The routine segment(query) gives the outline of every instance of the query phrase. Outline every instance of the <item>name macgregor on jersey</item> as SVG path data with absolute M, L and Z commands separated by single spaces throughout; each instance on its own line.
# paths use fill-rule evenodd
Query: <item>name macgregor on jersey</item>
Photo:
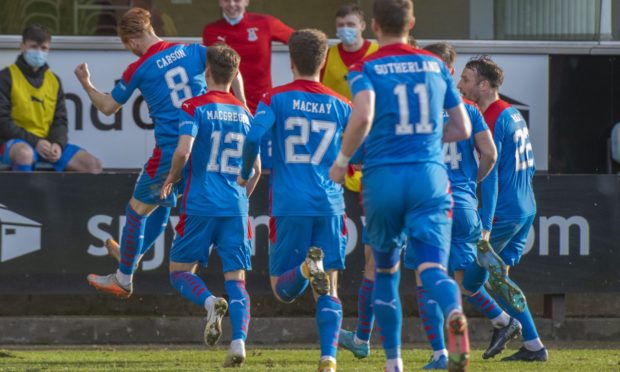
M 384 64 L 378 64 L 374 66 L 375 72 L 380 75 L 392 74 L 393 73 L 399 74 L 404 73 L 414 73 L 427 72 L 440 73 L 441 70 L 439 62 L 435 61 L 421 61 L 421 63 L 416 61 L 409 62 L 392 62 Z
M 157 67 L 161 69 L 164 68 L 174 62 L 181 59 L 186 57 L 187 56 L 184 49 L 177 49 L 171 53 L 164 56 L 156 60 Z
M 238 113 L 236 112 L 216 110 L 208 110 L 206 112 L 208 120 L 214 120 L 233 121 L 240 122 L 244 124 L 249 124 L 249 119 L 247 114 Z
M 306 101 L 301 100 L 297 99 L 293 99 L 293 110 L 297 110 L 305 112 L 314 113 L 325 113 L 330 114 L 332 106 L 332 103 L 325 103 Z

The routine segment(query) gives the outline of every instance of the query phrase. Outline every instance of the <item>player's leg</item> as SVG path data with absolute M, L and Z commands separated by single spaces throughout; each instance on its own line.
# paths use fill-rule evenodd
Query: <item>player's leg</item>
M 138 265 L 143 257 L 153 246 L 158 237 L 165 232 L 170 214 L 171 208 L 162 206 L 157 208 L 150 214 L 146 220 L 145 227 L 144 237 L 141 251 L 136 263 Z M 120 260 L 120 244 L 113 239 L 110 238 L 105 240 L 105 246 L 109 255 L 119 262 Z
M 489 274 L 476 263 L 477 251 L 477 244 L 481 235 L 481 224 L 477 210 L 466 208 L 454 208 L 453 213 L 453 221 L 451 245 L 449 264 L 449 271 L 454 273 L 454 277 L 458 284 L 465 299 L 477 310 L 491 321 L 494 330 L 490 345 L 483 355 L 484 360 L 499 353 L 506 347 L 507 343 L 518 335 L 521 327 L 518 321 L 507 314 L 486 290 L 483 285 Z
M 217 231 L 216 245 L 218 253 L 221 259 L 225 278 L 225 288 L 229 298 L 229 314 L 232 332 L 231 343 L 223 367 L 237 367 L 242 365 L 246 359 L 245 345 L 250 319 L 250 297 L 246 289 L 245 272 L 251 269 L 251 241 L 247 216 L 219 218 L 220 222 Z
M 314 218 L 311 245 L 319 248 L 324 252 L 320 270 L 325 270 L 328 278 L 326 282 L 328 287 L 326 292 L 322 284 L 315 280 L 311 280 L 312 289 L 317 302 L 316 309 L 316 319 L 320 340 L 321 355 L 319 365 L 319 371 L 335 371 L 336 367 L 338 339 L 342 321 L 342 305 L 337 294 L 338 270 L 344 270 L 345 266 L 346 236 L 347 236 L 345 216 L 323 216 Z M 312 279 L 316 279 L 315 273 L 311 273 Z
M 363 201 L 367 219 L 368 236 L 373 252 L 376 269 L 372 302 L 378 328 L 382 337 L 382 343 L 387 361 L 385 367 L 386 372 L 402 371 L 403 365 L 401 354 L 402 311 L 398 289 L 400 278 L 400 255 L 403 242 L 401 233 L 404 226 L 404 218 L 407 207 L 403 201 L 406 194 L 405 189 L 410 186 L 402 179 L 407 172 L 401 167 L 384 167 L 372 169 L 364 173 Z M 388 184 L 390 189 L 386 190 Z
M 29 144 L 25 141 L 20 139 L 14 139 L 6 142 L 2 145 L 2 162 L 11 166 L 12 171 L 32 171 L 37 158 L 36 150 Z
M 525 297 L 524 298 L 524 307 L 523 311 L 519 312 L 502 298 L 497 298 L 498 301 L 509 314 L 520 322 L 522 326 L 523 346 L 519 351 L 512 355 L 501 360 L 507 361 L 546 361 L 549 357 L 546 349 L 539 338 L 538 332 Z M 514 235 L 502 250 L 498 252 L 501 259 L 510 267 L 516 266 L 519 262 L 523 252 L 527 239 L 527 237 L 533 223 L 535 216 L 531 216 L 518 221 L 519 227 Z M 493 246 L 494 240 L 493 231 L 495 230 L 495 225 L 491 235 L 491 243 Z
M 355 332 L 353 332 L 342 329 L 339 336 L 339 345 L 344 348 L 352 352 L 355 357 L 360 358 L 366 358 L 370 353 L 370 340 L 374 322 L 374 312 L 372 304 L 372 294 L 374 286 L 375 268 L 374 260 L 371 247 L 367 243 L 367 235 L 366 228 L 363 226 L 362 235 L 362 241 L 364 244 L 364 251 L 365 261 L 364 274 L 358 290 L 357 304 L 358 314 Z
M 102 276 L 90 274 L 87 279 L 89 284 L 102 291 L 113 294 L 121 298 L 128 298 L 131 294 L 133 290 L 133 274 L 135 270 L 137 260 L 142 248 L 145 223 L 148 216 L 157 206 L 143 203 L 132 197 L 126 208 L 126 222 L 122 231 L 120 255 L 121 258 L 116 273 Z
M 422 282 L 417 272 L 416 273 L 416 296 L 419 315 L 428 341 L 432 348 L 433 352 L 429 361 L 422 369 L 447 369 L 448 359 L 448 352 L 445 345 L 444 334 L 444 316 L 437 302 L 430 298 L 428 291 L 422 286 Z M 409 245 L 409 240 L 407 240 L 408 245 L 405 251 L 403 260 L 405 268 L 415 271 L 418 265 L 417 265 L 413 247 Z
M 215 217 L 191 216 L 186 216 L 181 226 L 177 230 L 177 234 L 170 251 L 170 281 L 172 286 L 185 298 L 206 310 L 207 314 L 204 335 L 204 340 L 207 345 L 212 346 L 216 344 L 222 334 L 221 321 L 228 308 L 228 304 L 223 298 L 219 298 L 212 294 L 205 283 L 195 272 L 199 262 L 206 267 L 208 263 L 209 255 L 213 238 L 213 234 L 218 222 Z
M 270 234 L 271 242 L 269 256 L 270 271 L 272 291 L 278 300 L 285 303 L 290 303 L 303 293 L 309 284 L 310 273 L 306 261 L 309 253 L 320 255 L 318 251 L 309 252 L 312 230 L 312 217 L 286 216 L 272 217 L 273 221 L 270 225 Z
M 467 325 L 467 321 L 462 309 L 460 291 L 455 281 L 449 276 L 447 271 L 452 225 L 451 198 L 447 191 L 449 187 L 448 177 L 444 169 L 433 164 L 414 165 L 411 173 L 415 176 L 406 183 L 415 186 L 408 189 L 413 207 L 409 209 L 406 218 L 406 225 L 408 237 L 408 248 L 414 256 L 414 262 L 418 265 L 416 270 L 423 286 L 431 299 L 437 302 L 444 316 L 448 338 L 449 369 L 458 371 L 466 369 L 469 361 L 469 347 Z
M 58 161 L 52 164 L 56 171 L 66 171 L 85 172 L 97 174 L 102 172 L 102 165 L 99 159 L 78 146 L 73 144 L 68 144 L 64 149 L 60 158 Z

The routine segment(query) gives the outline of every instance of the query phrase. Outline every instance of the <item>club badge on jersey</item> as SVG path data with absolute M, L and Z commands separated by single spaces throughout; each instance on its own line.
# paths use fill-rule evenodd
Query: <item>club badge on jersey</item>
M 258 29 L 257 27 L 251 27 L 247 29 L 248 35 L 248 41 L 254 42 L 252 41 L 257 41 L 258 39 L 257 33 Z

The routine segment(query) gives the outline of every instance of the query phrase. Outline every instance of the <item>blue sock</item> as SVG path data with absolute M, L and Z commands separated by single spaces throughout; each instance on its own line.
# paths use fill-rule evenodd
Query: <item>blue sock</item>
M 123 228 L 120 247 L 120 255 L 121 259 L 119 265 L 119 269 L 123 274 L 132 275 L 135 269 L 137 258 L 142 248 L 146 217 L 138 214 L 128 204 L 126 208 L 126 222 Z
M 28 172 L 32 171 L 33 169 L 33 164 L 27 165 L 21 165 L 13 164 L 11 168 L 13 171 Z
M 280 299 L 285 302 L 291 302 L 304 292 L 310 282 L 302 274 L 300 265 L 279 276 L 276 283 L 276 291 Z
M 526 306 L 524 311 L 520 313 L 516 311 L 504 301 L 500 298 L 495 299 L 499 305 L 512 317 L 516 318 L 520 322 L 522 326 L 522 333 L 524 341 L 528 341 L 533 340 L 539 337 L 536 327 L 530 312 L 529 307 L 526 301 Z
M 376 272 L 375 281 L 375 286 L 373 292 L 373 306 L 377 322 L 377 326 L 382 337 L 382 342 L 385 353 L 387 359 L 395 359 L 401 357 L 401 340 L 402 318 L 402 311 L 398 289 L 400 276 L 400 270 L 395 273 L 390 273 Z
M 167 225 L 170 212 L 170 208 L 160 206 L 156 209 L 147 217 L 145 225 L 144 236 L 141 252 L 140 254 L 143 255 L 147 253 L 153 245 L 159 236 L 164 232 Z
M 432 347 L 433 351 L 438 351 L 446 348 L 444 338 L 444 317 L 437 303 L 429 298 L 428 293 L 422 286 L 417 286 L 417 300 L 419 312 L 427 338 Z
M 493 298 L 486 290 L 483 285 L 478 291 L 471 296 L 467 296 L 466 299 L 473 307 L 486 317 L 491 320 L 496 318 L 504 311 Z
M 460 292 L 458 286 L 454 280 L 449 277 L 445 271 L 436 267 L 431 267 L 421 272 L 420 277 L 422 281 L 424 289 L 428 292 L 430 298 L 436 301 L 444 314 L 444 318 L 447 319 L 449 314 L 454 310 L 457 309 L 461 310 Z
M 201 278 L 187 271 L 176 271 L 170 273 L 170 281 L 172 285 L 182 296 L 191 301 L 204 308 L 206 299 L 212 295 Z
M 374 281 L 368 279 L 364 277 L 358 291 L 358 299 L 357 303 L 358 307 L 358 315 L 356 333 L 357 338 L 364 341 L 369 341 L 371 336 L 374 320 L 374 313 L 372 303 L 372 294 L 374 285 Z
M 316 320 L 320 338 L 321 357 L 325 357 L 328 356 L 336 359 L 338 343 L 338 338 L 342 321 L 342 304 L 338 298 L 327 295 L 322 295 L 318 297 L 316 308 Z
M 227 280 L 225 283 L 225 288 L 229 298 L 229 313 L 232 329 L 232 340 L 242 339 L 244 341 L 246 340 L 250 319 L 250 298 L 245 286 L 245 281 L 237 280 Z

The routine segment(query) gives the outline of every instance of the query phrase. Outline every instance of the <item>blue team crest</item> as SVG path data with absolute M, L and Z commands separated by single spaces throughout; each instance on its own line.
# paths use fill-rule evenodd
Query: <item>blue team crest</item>
M 258 40 L 257 34 L 255 33 L 259 30 L 258 29 L 257 27 L 251 27 L 247 29 L 248 35 L 248 41 L 254 41 Z

